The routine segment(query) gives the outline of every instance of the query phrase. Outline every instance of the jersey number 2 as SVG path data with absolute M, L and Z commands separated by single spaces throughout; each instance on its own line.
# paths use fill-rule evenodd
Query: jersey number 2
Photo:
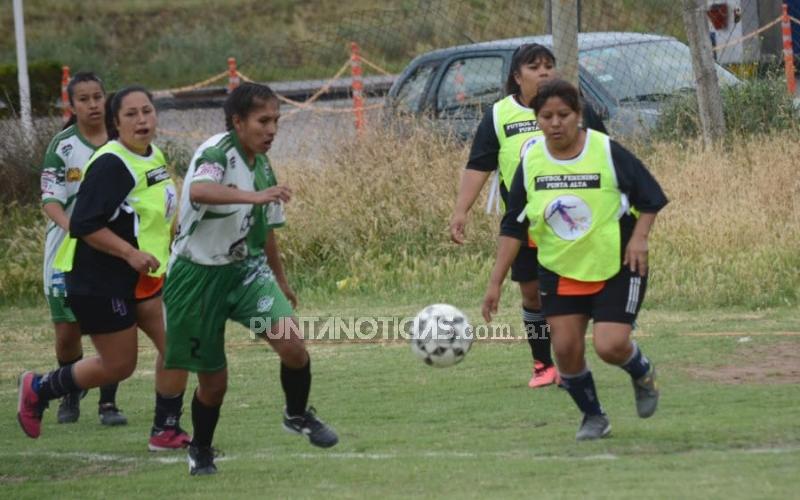
M 200 347 L 200 339 L 196 337 L 190 337 L 191 349 L 190 354 L 192 358 L 199 359 L 200 357 L 198 351 Z

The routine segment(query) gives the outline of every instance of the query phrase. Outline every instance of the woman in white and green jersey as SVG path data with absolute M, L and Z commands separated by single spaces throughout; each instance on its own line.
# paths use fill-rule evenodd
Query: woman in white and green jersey
M 183 369 L 197 373 L 199 383 L 192 400 L 193 439 L 189 448 L 190 475 L 215 474 L 214 452 L 211 446 L 227 386 L 228 373 L 224 346 L 226 320 L 232 319 L 264 337 L 280 358 L 280 380 L 285 396 L 282 426 L 292 433 L 307 436 L 313 446 L 332 447 L 339 441 L 335 432 L 316 417 L 314 408 L 307 406 L 311 383 L 310 359 L 294 316 L 297 299 L 286 278 L 282 264 L 275 230 L 284 224 L 283 202 L 290 201 L 291 193 L 289 187 L 278 185 L 267 154 L 275 138 L 280 111 L 278 98 L 268 86 L 249 83 L 237 87 L 228 97 L 224 106 L 227 132 L 213 136 L 199 147 L 191 160 L 181 196 L 179 222 L 164 289 L 164 301 L 167 324 L 166 368 Z
M 83 171 L 93 153 L 108 140 L 105 118 L 106 95 L 102 82 L 96 74 L 88 72 L 77 72 L 66 86 L 73 115 L 61 131 L 51 141 L 46 152 L 41 177 L 41 184 L 43 211 L 49 219 L 46 230 L 43 274 L 44 288 L 55 329 L 55 351 L 59 366 L 69 366 L 82 358 L 83 354 L 80 329 L 72 310 L 65 304 L 66 290 L 63 272 L 52 268 L 55 254 L 67 234 L 76 196 L 83 176 Z M 128 421 L 116 406 L 117 382 L 100 387 L 99 414 L 100 422 L 105 425 L 123 425 Z M 68 394 L 61 399 L 56 417 L 59 423 L 72 423 L 78 420 L 80 413 L 80 400 L 83 394 L 79 391 Z

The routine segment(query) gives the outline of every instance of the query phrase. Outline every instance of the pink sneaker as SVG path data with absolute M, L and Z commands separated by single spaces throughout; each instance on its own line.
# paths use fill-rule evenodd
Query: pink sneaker
M 178 449 L 182 449 L 188 446 L 191 441 L 191 437 L 183 430 L 179 427 L 174 428 L 168 428 L 151 435 L 149 439 L 148 446 L 149 451 L 153 452 L 174 450 Z
M 41 432 L 41 426 L 42 414 L 39 407 L 39 398 L 32 385 L 35 375 L 33 371 L 27 371 L 22 373 L 19 378 L 18 399 L 18 408 L 17 417 L 20 425 L 25 434 L 34 439 L 39 437 Z
M 532 376 L 528 384 L 529 388 L 535 389 L 553 384 L 559 383 L 559 377 L 555 365 L 546 366 L 540 361 L 536 360 L 532 372 Z

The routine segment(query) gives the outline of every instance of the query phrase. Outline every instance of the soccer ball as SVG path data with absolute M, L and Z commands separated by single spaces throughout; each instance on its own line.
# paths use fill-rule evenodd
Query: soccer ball
M 426 307 L 418 313 L 414 319 L 411 334 L 411 351 L 427 365 L 438 367 L 448 367 L 458 363 L 463 360 L 470 348 L 473 338 L 472 329 L 465 314 L 452 305 L 444 304 L 435 304 Z

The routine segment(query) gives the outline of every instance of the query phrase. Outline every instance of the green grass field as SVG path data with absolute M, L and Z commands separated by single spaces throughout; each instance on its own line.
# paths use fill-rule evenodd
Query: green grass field
M 418 362 L 404 343 L 312 343 L 314 381 L 311 402 L 340 433 L 341 443 L 331 450 L 319 450 L 280 429 L 281 398 L 277 357 L 240 327 L 229 328 L 230 387 L 214 444 L 225 453 L 218 461 L 219 475 L 205 478 L 189 477 L 183 452 L 151 454 L 146 451 L 146 438 L 152 416 L 154 351 L 143 335 L 138 372 L 120 386 L 118 402 L 131 421 L 127 428 L 101 428 L 94 413 L 98 391 L 92 391 L 83 402 L 80 423 L 62 426 L 55 423 L 55 404 L 45 415 L 42 438 L 34 441 L 24 436 L 15 421 L 16 375 L 24 368 L 47 370 L 53 363 L 50 326 L 43 307 L 3 308 L 0 312 L 0 493 L 3 498 L 81 497 L 200 498 L 275 497 L 478 497 L 787 498 L 797 495 L 796 471 L 800 468 L 800 426 L 797 422 L 797 403 L 800 393 L 800 318 L 794 308 L 755 311 L 716 310 L 687 313 L 644 311 L 638 341 L 660 370 L 662 395 L 659 412 L 648 421 L 636 418 L 628 375 L 589 356 L 603 403 L 612 420 L 612 437 L 595 443 L 576 443 L 573 437 L 580 417 L 566 393 L 554 387 L 534 392 L 526 388 L 530 354 L 524 342 L 478 342 L 464 363 L 449 369 L 432 369 Z M 304 314 L 323 316 L 338 313 L 380 316 L 413 314 L 420 304 L 369 303 L 365 298 L 306 309 Z M 507 305 L 497 322 L 517 326 L 516 309 Z M 464 305 L 470 317 L 478 318 L 477 308 Z M 190 427 L 188 410 L 183 423 Z

